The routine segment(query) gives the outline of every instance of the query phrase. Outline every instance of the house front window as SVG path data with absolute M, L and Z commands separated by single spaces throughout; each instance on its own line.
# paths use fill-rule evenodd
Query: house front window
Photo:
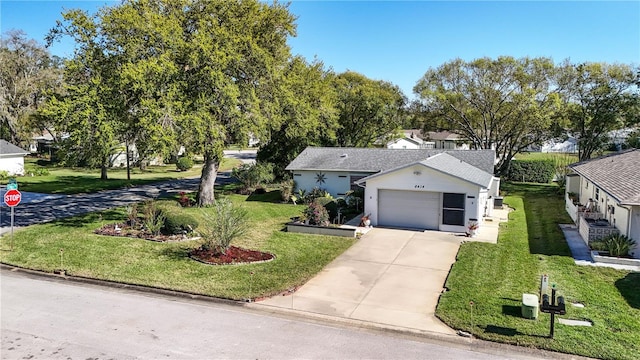
M 443 208 L 442 221 L 443 225 L 451 225 L 464 226 L 465 208 L 465 194 L 453 193 L 443 193 Z
M 595 191 L 595 199 L 598 200 L 599 200 L 599 188 L 596 188 Z

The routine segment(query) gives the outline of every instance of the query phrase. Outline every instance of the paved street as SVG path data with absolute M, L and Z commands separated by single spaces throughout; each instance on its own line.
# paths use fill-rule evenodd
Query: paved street
M 260 313 L 240 306 L 186 299 L 76 283 L 61 279 L 45 279 L 3 269 L 0 273 L 1 333 L 1 359 L 196 359 L 258 359 L 262 358 L 295 359 L 538 359 L 550 354 L 473 341 L 452 343 L 399 335 L 389 335 L 376 331 L 319 324 L 285 316 Z
M 23 201 L 15 208 L 14 225 L 18 227 L 36 224 L 96 211 L 101 211 L 142 201 L 146 199 L 164 196 L 184 190 L 191 191 L 196 191 L 199 183 L 199 178 L 182 179 L 141 186 L 128 189 L 108 190 L 90 194 L 64 195 L 52 195 L 28 193 L 23 193 Z M 10 210 L 4 203 L 0 201 L 0 235 L 10 231 Z M 255 151 L 228 151 L 224 156 L 237 158 L 245 163 L 255 162 Z M 229 172 L 219 172 L 215 184 L 225 184 L 233 181 Z M 0 191 L 0 197 L 4 193 Z

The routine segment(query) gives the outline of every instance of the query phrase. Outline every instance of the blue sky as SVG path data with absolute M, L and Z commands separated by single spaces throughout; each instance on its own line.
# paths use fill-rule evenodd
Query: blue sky
M 316 57 L 337 72 L 352 70 L 374 79 L 385 80 L 398 85 L 409 98 L 413 98 L 412 87 L 428 69 L 458 57 L 467 60 L 486 56 L 494 58 L 501 55 L 539 57 L 551 57 L 558 63 L 568 58 L 573 62 L 596 61 L 640 64 L 640 0 L 619 2 L 609 1 L 580 2 L 576 1 L 445 1 L 292 1 L 290 11 L 297 16 L 297 37 L 290 40 L 292 52 L 311 60 Z M 22 29 L 31 37 L 41 42 L 49 29 L 54 26 L 63 8 L 80 8 L 93 11 L 105 4 L 117 4 L 111 1 L 23 1 L 0 0 L 0 28 L 3 32 L 12 28 Z M 69 44 L 57 44 L 50 50 L 55 54 L 63 56 L 73 53 Z

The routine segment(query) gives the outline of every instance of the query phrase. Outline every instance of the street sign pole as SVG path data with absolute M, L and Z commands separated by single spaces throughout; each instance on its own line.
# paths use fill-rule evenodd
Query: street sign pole
M 11 207 L 11 226 L 10 245 L 10 251 L 13 251 L 13 242 L 14 224 L 14 207 Z

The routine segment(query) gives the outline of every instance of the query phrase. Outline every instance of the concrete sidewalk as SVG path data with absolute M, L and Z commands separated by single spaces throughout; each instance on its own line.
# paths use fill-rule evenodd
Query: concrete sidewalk
M 354 245 L 329 265 L 325 269 L 296 292 L 286 296 L 277 296 L 255 304 L 369 322 L 389 326 L 449 334 L 456 333 L 434 316 L 435 308 L 450 268 L 455 259 L 461 240 L 467 238 L 443 232 L 431 231 L 424 232 L 375 228 L 365 235 Z

